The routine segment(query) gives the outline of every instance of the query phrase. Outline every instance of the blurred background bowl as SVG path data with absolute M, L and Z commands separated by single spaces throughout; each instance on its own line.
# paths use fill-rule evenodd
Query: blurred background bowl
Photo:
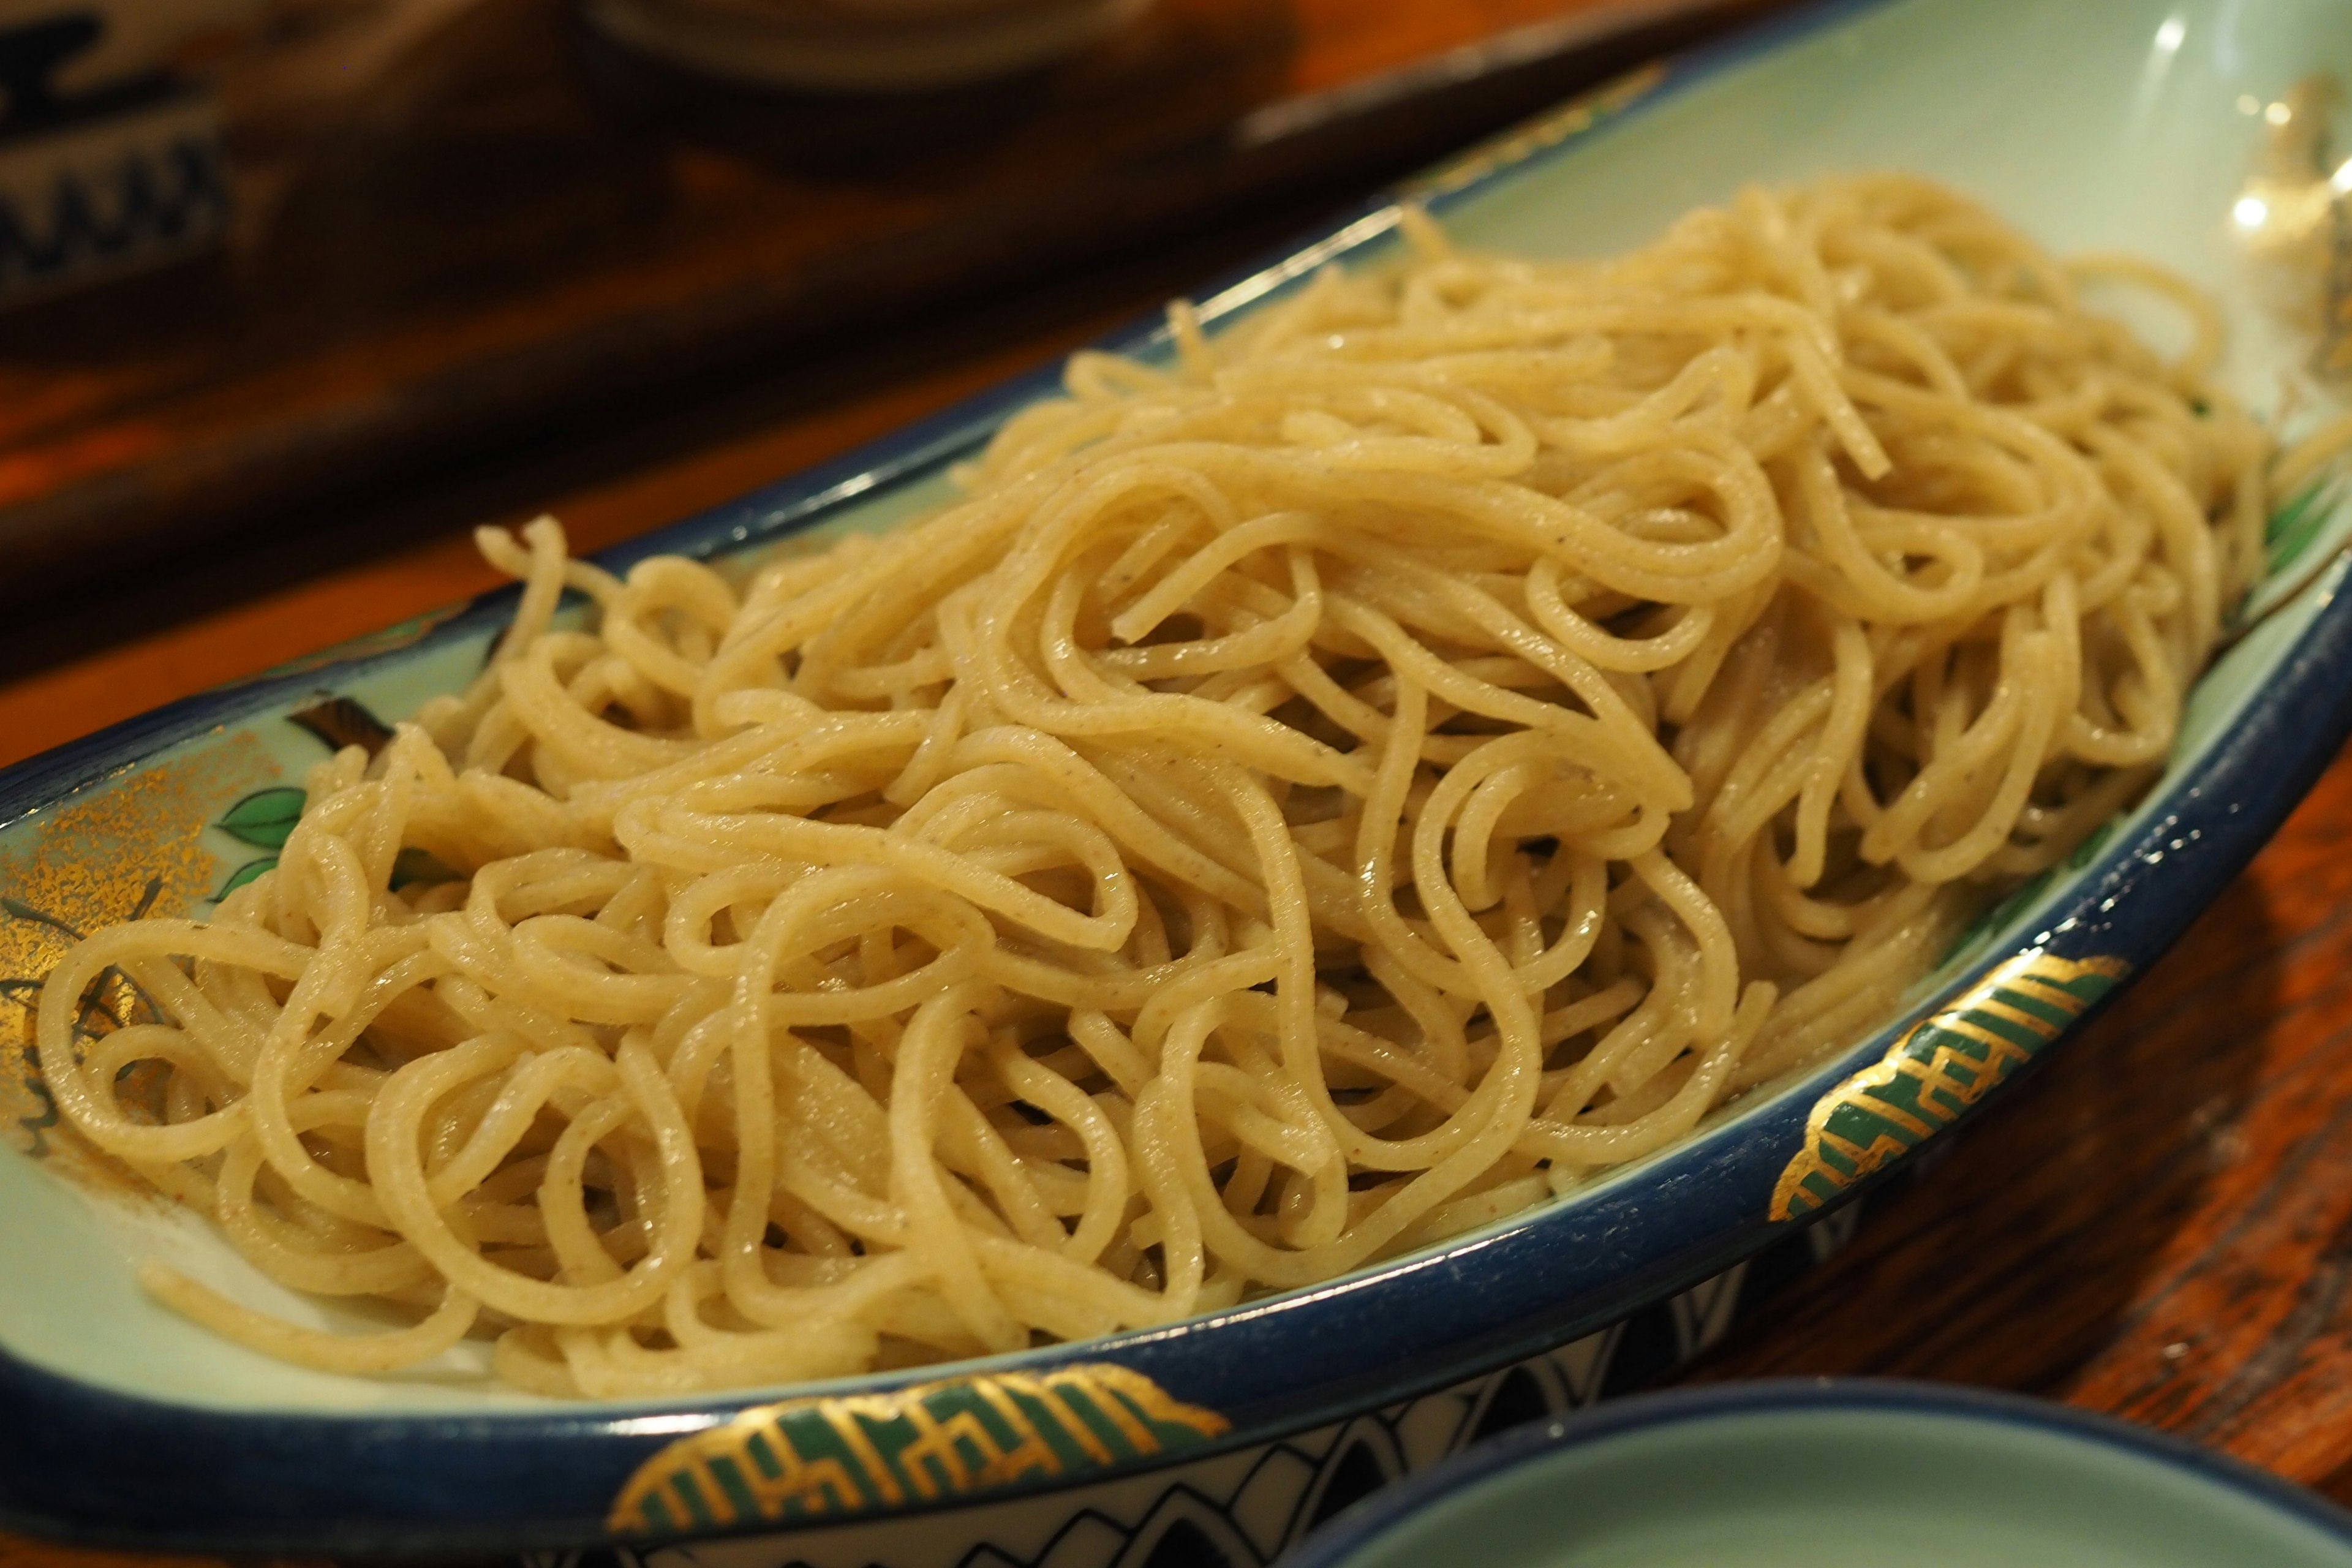
M 262 0 L 0 0 L 0 307 L 42 299 L 90 281 L 178 259 L 215 246 L 227 231 L 230 205 L 221 132 L 215 103 L 194 67 L 226 46 L 260 14 Z
M 583 11 L 593 26 L 616 41 L 677 66 L 742 82 L 796 90 L 877 93 L 921 92 L 1013 74 L 1074 53 L 1132 22 L 1152 0 L 588 0 Z

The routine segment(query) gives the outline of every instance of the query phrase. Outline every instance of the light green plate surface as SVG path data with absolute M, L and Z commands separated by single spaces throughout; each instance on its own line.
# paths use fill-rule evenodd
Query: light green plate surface
M 1664 1424 L 1555 1449 L 1446 1496 L 1351 1552 L 1312 1568 L 2348 1568 L 2352 1543 L 2264 1497 L 2147 1452 L 2058 1427 L 1922 1409 L 1797 1406 Z

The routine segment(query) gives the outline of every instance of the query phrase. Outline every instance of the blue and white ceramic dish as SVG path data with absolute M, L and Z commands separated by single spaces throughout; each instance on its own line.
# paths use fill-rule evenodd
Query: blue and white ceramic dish
M 59 1136 L 27 1058 L 21 1006 L 0 1015 L 0 1527 L 81 1539 L 226 1552 L 607 1550 L 713 1568 L 1264 1563 L 1344 1504 L 1491 1431 L 1638 1383 L 1719 1335 L 1738 1304 L 1825 1251 L 1853 1214 L 1841 1205 L 1974 1106 L 2167 948 L 2271 833 L 2352 728 L 2352 616 L 2336 552 L 2352 527 L 2331 480 L 2283 512 L 2260 614 L 2196 689 L 2164 781 L 2091 849 L 1993 916 L 1874 1037 L 1727 1108 L 1686 1142 L 1542 1209 L 1349 1277 L 1166 1329 L 914 1373 L 675 1403 L 560 1405 L 492 1389 L 458 1360 L 395 1379 L 360 1381 L 288 1368 L 212 1339 L 141 1296 L 131 1261 L 153 1254 L 243 1300 L 324 1326 L 328 1310 L 261 1281 L 194 1217 L 140 1199 Z M 2264 109 L 2313 70 L 2352 68 L 2345 0 L 1866 0 L 1811 11 L 1723 50 L 1643 72 L 1434 172 L 1412 187 L 1468 244 L 1539 253 L 1612 251 L 1747 181 L 1893 164 L 1969 187 L 2057 249 L 2126 248 L 2165 261 L 2216 291 L 2232 317 L 2232 380 L 2258 409 L 2277 411 L 2310 346 L 2264 318 L 2231 240 L 2231 212 L 2265 136 Z M 511 601 L 499 595 L 154 713 L 0 774 L 0 996 L 25 999 L 76 930 L 145 909 L 193 909 L 267 862 L 299 806 L 302 769 L 475 670 Z M 613 567 L 661 550 L 743 558 L 785 539 L 890 526 L 946 497 L 948 467 L 1054 381 L 1041 372 L 861 453 L 613 552 Z M 1242 317 L 1328 259 L 1374 260 L 1391 244 L 1397 208 L 1385 199 L 1286 257 L 1203 296 L 1212 323 Z M 1139 329 L 1113 346 L 1157 355 L 1165 339 Z
M 2259 1563 L 2267 1568 L 2352 1568 L 2352 1514 L 2269 1475 L 2176 1438 L 2058 1405 L 1927 1384 L 1827 1380 L 1764 1383 L 1644 1396 L 1566 1420 L 1519 1428 L 1349 1510 L 1286 1562 L 1288 1568 L 1414 1568 L 1474 1562 L 1483 1568 L 1821 1568 L 1908 1563 L 1962 1568 L 2064 1563 L 2067 1568 L 2192 1568 Z

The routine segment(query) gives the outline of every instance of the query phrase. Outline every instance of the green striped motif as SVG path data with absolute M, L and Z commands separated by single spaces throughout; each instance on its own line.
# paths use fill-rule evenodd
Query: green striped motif
M 1780 1176 L 1769 1210 L 1775 1220 L 1795 1219 L 1818 1209 L 1844 1189 L 1912 1150 L 1973 1104 L 2063 1032 L 2083 1012 L 2124 978 L 2130 966 L 2116 957 L 2066 960 L 2036 948 L 2008 960 L 1955 1004 L 1906 1030 L 1880 1061 L 1843 1080 L 1820 1100 L 1808 1118 L 1804 1146 Z
M 2266 556 L 2265 575 L 2274 575 L 2290 567 L 2310 546 L 2327 524 L 2343 483 L 2340 476 L 2331 473 L 2308 484 L 2269 519 L 2265 532 Z
M 1201 1445 L 1227 1430 L 1228 1422 L 1214 1413 L 1174 1400 L 1147 1377 L 1115 1364 L 1074 1365 L 1039 1375 L 1014 1373 L 948 1379 L 876 1394 L 801 1398 L 752 1408 L 727 1424 L 673 1441 L 640 1467 L 614 1503 L 606 1523 L 616 1535 L 656 1536 L 760 1522 L 786 1523 L 835 1519 L 875 1510 L 1041 1483 Z

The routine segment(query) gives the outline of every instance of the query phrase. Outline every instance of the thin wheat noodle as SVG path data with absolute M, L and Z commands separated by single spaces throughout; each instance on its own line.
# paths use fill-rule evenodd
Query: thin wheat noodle
M 2184 697 L 2260 563 L 2268 439 L 2209 376 L 2219 321 L 2193 289 L 2127 258 L 2062 266 L 1965 199 L 1921 180 L 1884 174 L 1745 194 L 1613 261 L 1533 262 L 1461 254 L 1418 213 L 1396 266 L 1324 273 L 1215 338 L 1178 307 L 1169 364 L 1077 355 L 1061 397 L 1021 411 L 961 477 L 968 498 L 925 522 L 736 572 L 657 556 L 617 576 L 570 559 L 551 520 L 479 542 L 523 592 L 479 679 L 419 710 L 383 747 L 320 763 L 277 867 L 223 899 L 209 921 L 141 920 L 79 943 L 43 988 L 37 1043 L 58 1112 L 86 1139 L 214 1215 L 244 1258 L 296 1289 L 378 1301 L 413 1327 L 348 1334 L 295 1328 L 158 1266 L 142 1277 L 166 1304 L 237 1342 L 330 1371 L 389 1372 L 487 1336 L 495 1375 L 551 1395 L 633 1396 L 843 1374 L 1148 1326 L 1321 1279 L 1503 1216 L 1672 1143 L 1738 1095 L 1874 1027 L 2004 888 L 2062 859 L 2146 784 L 2171 744 Z M 2188 353 L 2168 363 L 2077 300 L 2075 278 L 2155 291 L 2191 319 Z M 2340 421 L 2285 460 L 2283 479 L 2305 487 L 2345 442 Z

